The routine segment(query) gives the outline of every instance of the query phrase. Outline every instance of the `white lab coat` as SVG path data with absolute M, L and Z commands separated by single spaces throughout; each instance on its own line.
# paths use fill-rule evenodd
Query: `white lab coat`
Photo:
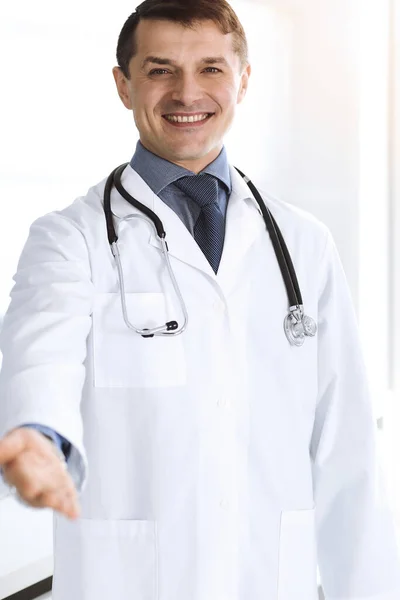
M 265 197 L 291 252 L 308 314 L 318 321 L 319 333 L 300 347 L 289 346 L 282 325 L 288 309 L 286 290 L 264 222 L 246 184 L 232 168 L 233 191 L 229 201 L 225 244 L 218 277 L 177 215 L 156 196 L 129 166 L 122 177 L 125 188 L 134 196 L 155 211 L 164 222 L 173 267 L 189 313 L 188 331 L 179 337 L 145 339 L 128 330 L 123 322 L 116 267 L 108 245 L 102 203 L 105 180 L 64 210 L 41 217 L 33 224 L 21 258 L 1 338 L 4 362 L 0 380 L 0 435 L 25 422 L 36 422 L 52 427 L 74 444 L 69 469 L 81 494 L 82 515 L 75 523 L 55 514 L 53 600 L 317 600 L 317 564 L 327 600 L 400 600 L 400 567 L 392 517 L 377 461 L 376 428 L 361 355 L 354 311 L 338 254 L 327 228 L 309 214 L 282 202 Z M 141 328 L 182 318 L 154 231 L 140 220 L 122 223 L 119 238 L 130 320 Z M 136 211 L 113 189 L 112 207 L 116 220 Z

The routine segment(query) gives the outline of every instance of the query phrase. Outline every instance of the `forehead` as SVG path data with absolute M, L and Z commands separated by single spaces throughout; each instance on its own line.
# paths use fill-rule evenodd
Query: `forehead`
M 197 23 L 192 27 L 187 27 L 175 22 L 164 20 L 141 20 L 136 31 L 136 47 L 138 59 L 143 59 L 146 55 L 161 56 L 177 61 L 190 59 L 194 60 L 215 54 L 222 55 L 230 62 L 234 63 L 237 56 L 234 51 L 232 34 L 224 34 L 213 21 L 204 21 Z

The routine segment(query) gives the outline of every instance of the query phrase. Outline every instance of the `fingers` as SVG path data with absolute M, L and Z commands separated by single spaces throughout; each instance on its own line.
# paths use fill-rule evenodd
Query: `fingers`
M 80 512 L 77 492 L 70 475 L 66 472 L 61 463 L 62 473 L 58 472 L 57 477 L 58 485 L 55 485 L 55 478 L 48 480 L 48 485 L 44 488 L 31 501 L 35 506 L 52 508 L 70 518 L 77 518 Z M 60 462 L 56 466 L 60 469 Z
M 75 519 L 79 517 L 80 513 L 80 509 L 76 492 L 74 490 L 65 492 L 55 491 L 49 491 L 41 493 L 34 499 L 30 501 L 30 505 L 39 508 L 51 508 L 59 512 L 70 519 Z
M 6 479 L 10 484 L 15 486 L 19 496 L 23 501 L 31 507 L 38 508 L 50 508 L 59 512 L 68 518 L 75 519 L 80 516 L 80 509 L 77 491 L 69 474 L 62 469 L 62 478 L 60 474 L 47 481 L 46 487 L 43 483 L 35 482 L 32 478 L 26 481 L 22 479 L 20 474 L 16 474 L 16 470 L 11 467 L 7 467 Z
M 65 465 L 54 450 L 51 442 L 47 440 L 38 432 L 32 430 L 32 438 L 24 450 L 18 453 L 16 457 L 3 467 L 4 478 L 11 485 L 15 487 L 21 499 L 30 506 L 37 508 L 51 508 L 60 512 L 69 518 L 73 519 L 78 517 L 80 512 L 76 490 L 73 482 L 69 474 L 65 469 Z M 21 448 L 21 441 L 11 442 L 17 447 Z M 9 458 L 13 453 L 7 454 L 7 447 L 3 454 Z

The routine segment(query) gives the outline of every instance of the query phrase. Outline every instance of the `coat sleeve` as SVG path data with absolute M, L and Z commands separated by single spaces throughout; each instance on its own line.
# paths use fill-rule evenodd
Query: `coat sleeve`
M 310 452 L 312 460 L 316 515 L 318 563 L 322 586 L 326 600 L 400 600 L 400 561 L 393 515 L 389 506 L 382 466 L 379 462 L 377 443 L 377 431 L 360 342 L 356 317 L 345 275 L 331 234 L 327 232 L 327 243 L 321 267 L 319 306 L 318 361 L 318 396 Z
M 93 301 L 93 287 L 87 246 L 83 235 L 73 221 L 57 211 L 40 218 L 33 223 L 19 261 L 10 303 L 4 319 L 0 337 L 0 347 L 3 357 L 0 379 L 0 438 L 11 430 L 27 423 L 37 423 L 56 431 L 73 445 L 67 467 L 79 493 L 83 490 L 87 476 L 87 461 L 83 443 L 83 428 L 80 410 L 80 405 L 85 375 L 86 341 L 90 330 Z
M 35 429 L 51 440 L 64 455 L 67 462 L 71 447 L 70 443 L 52 429 L 39 424 L 35 424 L 29 423 L 22 426 Z

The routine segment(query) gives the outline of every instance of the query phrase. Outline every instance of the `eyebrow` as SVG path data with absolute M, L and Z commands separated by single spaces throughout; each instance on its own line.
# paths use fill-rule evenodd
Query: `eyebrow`
M 166 65 L 177 66 L 177 63 L 171 59 L 154 56 L 147 56 L 143 61 L 141 67 L 142 69 L 148 64 Z M 206 57 L 201 60 L 200 63 L 210 65 L 220 64 L 229 67 L 227 60 L 222 56 L 217 56 L 215 57 Z

